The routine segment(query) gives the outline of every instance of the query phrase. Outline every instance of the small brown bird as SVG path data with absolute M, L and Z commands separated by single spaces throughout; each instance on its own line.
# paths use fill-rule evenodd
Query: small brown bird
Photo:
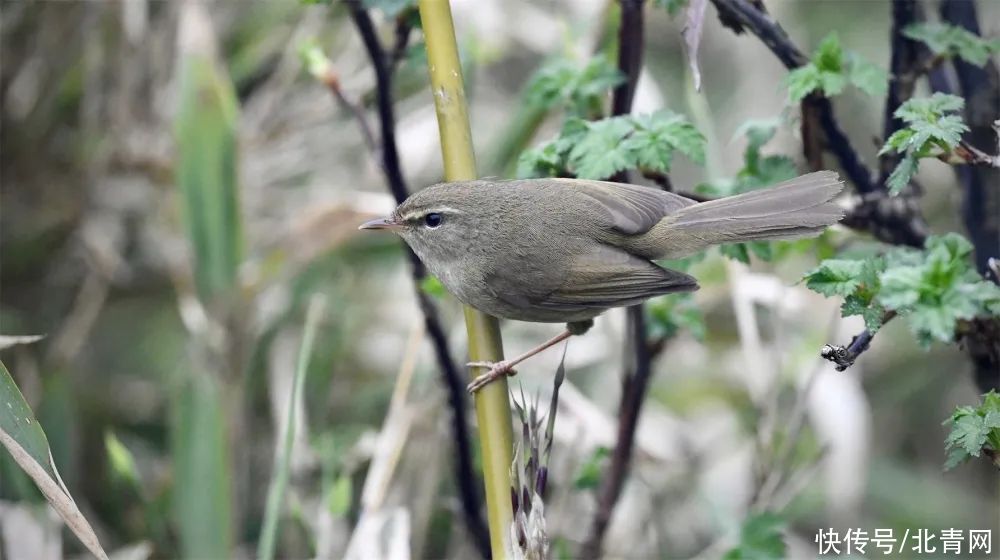
M 445 287 L 462 302 L 496 317 L 534 322 L 566 322 L 566 332 L 515 358 L 496 363 L 472 362 L 469 366 L 490 368 L 468 385 L 471 393 L 499 376 L 514 374 L 513 366 L 575 334 L 583 334 L 592 324 L 592 319 L 609 308 L 633 305 L 659 295 L 697 290 L 697 282 L 692 276 L 655 265 L 651 260 L 681 258 L 717 244 L 813 237 L 841 219 L 844 211 L 833 201 L 844 186 L 836 173 L 822 170 L 764 189 L 701 203 L 676 194 L 638 185 L 576 179 L 479 180 L 435 184 L 412 195 L 388 217 L 364 223 L 359 229 L 389 229 L 400 235 Z

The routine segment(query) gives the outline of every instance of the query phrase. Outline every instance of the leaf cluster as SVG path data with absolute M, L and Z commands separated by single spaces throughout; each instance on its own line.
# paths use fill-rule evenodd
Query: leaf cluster
M 791 158 L 783 155 L 764 155 L 761 148 L 776 135 L 780 120 L 751 120 L 743 124 L 736 132 L 736 136 L 747 136 L 747 146 L 744 152 L 744 165 L 734 178 L 699 185 L 698 190 L 706 194 L 717 197 L 730 196 L 772 185 L 793 178 L 797 175 L 797 169 Z M 774 256 L 773 246 L 770 242 L 755 241 L 744 243 L 725 245 L 720 248 L 721 254 L 744 263 L 749 263 L 751 253 L 766 261 L 772 260 Z
M 985 39 L 967 30 L 957 26 L 941 22 L 923 22 L 909 25 L 903 30 L 903 34 L 911 39 L 923 42 L 934 54 L 949 57 L 957 57 L 971 64 L 981 67 L 988 63 L 990 55 L 1000 52 L 1000 39 Z
M 929 237 L 923 250 L 896 248 L 885 255 L 863 259 L 827 259 L 803 277 L 808 288 L 827 296 L 841 296 L 845 298 L 841 308 L 842 316 L 861 315 L 869 330 L 875 332 L 880 326 L 885 310 L 893 310 L 906 318 L 911 330 L 924 347 L 932 341 L 953 342 L 958 322 L 979 316 L 1000 314 L 1000 287 L 983 279 L 970 263 L 971 244 L 959 234 Z
M 961 135 L 969 129 L 955 113 L 961 111 L 964 106 L 964 100 L 960 97 L 948 94 L 936 93 L 928 98 L 913 98 L 904 103 L 895 111 L 893 116 L 906 122 L 906 127 L 896 131 L 886 141 L 879 154 L 893 153 L 902 154 L 902 158 L 888 179 L 888 185 L 891 193 L 897 193 L 906 186 L 918 168 L 918 159 L 932 157 L 949 152 L 957 146 L 961 140 Z
M 856 53 L 843 50 L 837 33 L 829 33 L 820 44 L 808 63 L 790 72 L 785 79 L 785 84 L 788 89 L 788 98 L 790 103 L 797 103 L 813 92 L 820 92 L 827 97 L 839 94 L 850 84 L 873 96 L 880 96 L 885 94 L 888 84 L 888 74 L 877 66 L 865 60 Z
M 565 105 L 569 115 L 584 118 L 601 114 L 604 100 L 609 90 L 624 82 L 624 75 L 605 56 L 596 56 L 582 67 L 574 61 L 564 57 L 553 59 L 541 66 L 530 80 L 526 88 L 526 101 L 545 110 Z
M 945 441 L 948 454 L 945 465 L 946 470 L 953 468 L 973 457 L 979 457 L 984 450 L 1000 451 L 1000 395 L 992 390 L 983 396 L 983 401 L 978 407 L 966 406 L 958 407 L 943 424 L 952 427 Z
M 659 172 L 669 172 L 675 151 L 679 151 L 697 163 L 703 164 L 705 159 L 705 139 L 685 117 L 667 110 L 661 110 L 651 114 L 614 116 L 590 122 L 574 117 L 569 118 L 556 138 L 524 152 L 518 161 L 518 177 L 574 176 L 586 179 L 606 179 L 621 171 L 635 168 Z

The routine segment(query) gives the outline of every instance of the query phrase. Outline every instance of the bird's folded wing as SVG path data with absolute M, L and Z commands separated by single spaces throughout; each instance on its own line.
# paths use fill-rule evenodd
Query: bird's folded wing
M 551 180 L 586 195 L 598 205 L 606 213 L 607 221 L 604 226 L 627 235 L 634 235 L 645 233 L 666 216 L 695 203 L 693 200 L 654 188 L 622 183 L 576 179 L 553 179 Z
M 669 293 L 694 291 L 698 287 L 695 279 L 684 273 L 663 268 L 651 262 L 616 248 L 604 245 L 595 245 L 593 249 L 572 259 L 569 268 L 565 271 L 564 282 L 556 289 L 531 303 L 540 307 L 570 311 L 584 309 L 617 307 L 636 304 L 655 296 Z

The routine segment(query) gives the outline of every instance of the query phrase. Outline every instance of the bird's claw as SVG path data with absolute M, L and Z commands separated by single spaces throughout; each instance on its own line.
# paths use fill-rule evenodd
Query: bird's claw
M 486 385 L 498 378 L 505 376 L 514 376 L 516 372 L 510 363 L 506 361 L 495 362 L 481 361 L 467 363 L 467 367 L 479 367 L 490 368 L 487 372 L 478 376 L 471 382 L 467 385 L 467 390 L 470 394 L 474 394 Z

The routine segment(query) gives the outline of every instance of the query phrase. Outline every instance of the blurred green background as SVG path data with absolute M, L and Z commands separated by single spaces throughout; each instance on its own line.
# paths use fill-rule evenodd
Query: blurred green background
M 128 2 L 1 2 L 0 102 L 0 334 L 46 334 L 44 341 L 0 353 L 47 432 L 56 465 L 108 551 L 128 557 L 249 557 L 257 554 L 276 457 L 287 457 L 289 482 L 275 544 L 278 557 L 391 557 L 399 545 L 416 557 L 468 557 L 474 553 L 457 505 L 447 404 L 398 240 L 358 233 L 357 224 L 394 207 L 353 115 L 306 71 L 300 52 L 311 47 L 327 55 L 344 96 L 361 107 L 376 131 L 372 68 L 345 8 L 286 1 Z M 943 421 L 955 406 L 978 401 L 965 356 L 956 346 L 920 350 L 903 324 L 889 324 L 856 367 L 839 374 L 817 356 L 824 342 L 847 342 L 861 321 L 839 319 L 837 303 L 795 283 L 817 260 L 812 249 L 772 263 L 735 264 L 712 252 L 692 269 L 705 286 L 694 298 L 708 325 L 703 340 L 683 330 L 660 357 L 639 429 L 636 461 L 606 540 L 608 554 L 669 558 L 708 554 L 733 535 L 774 466 L 773 452 L 800 416 L 806 421 L 770 503 L 788 521 L 790 556 L 814 556 L 816 528 L 1000 528 L 996 472 L 983 460 L 944 474 Z M 556 56 L 585 64 L 607 39 L 613 3 L 598 1 L 453 1 L 481 175 L 509 176 L 520 152 L 559 131 L 560 116 L 526 103 L 522 89 L 542 63 Z M 736 175 L 746 141 L 735 133 L 747 119 L 789 118 L 764 151 L 801 159 L 801 147 L 781 83 L 785 70 L 760 41 L 723 29 L 710 6 L 701 49 L 702 93 L 693 91 L 680 39 L 681 19 L 648 5 L 645 56 L 633 112 L 667 108 L 687 115 L 709 139 L 707 167 L 678 158 L 670 177 L 681 188 Z M 568 381 L 561 398 L 546 514 L 557 557 L 577 549 L 592 516 L 602 448 L 613 447 L 625 328 L 622 311 L 611 311 L 587 335 L 569 344 Z M 768 1 L 769 11 L 807 52 L 833 29 L 847 47 L 887 69 L 890 2 L 881 0 Z M 419 29 L 401 55 L 396 74 L 397 131 L 403 170 L 413 189 L 442 177 L 436 126 Z M 0 453 L 0 557 L 77 556 L 82 548 L 43 507 L 43 499 L 6 453 Z M 875 161 L 884 102 L 850 90 L 833 101 L 840 122 L 868 162 Z M 924 209 L 934 232 L 961 231 L 953 169 L 932 160 L 921 167 Z M 299 399 L 290 399 L 309 301 L 324 298 Z M 549 390 L 559 351 L 521 368 L 515 382 L 531 393 Z M 514 354 L 557 332 L 558 326 L 506 323 L 506 353 Z M 455 360 L 464 360 L 464 327 L 458 302 L 439 294 Z M 1000 34 L 1000 1 L 979 2 L 984 35 Z M 372 11 L 385 45 L 392 45 L 393 13 L 386 7 Z M 289 454 L 277 444 L 290 419 L 297 429 Z M 858 235 L 839 229 L 828 236 L 835 244 Z

